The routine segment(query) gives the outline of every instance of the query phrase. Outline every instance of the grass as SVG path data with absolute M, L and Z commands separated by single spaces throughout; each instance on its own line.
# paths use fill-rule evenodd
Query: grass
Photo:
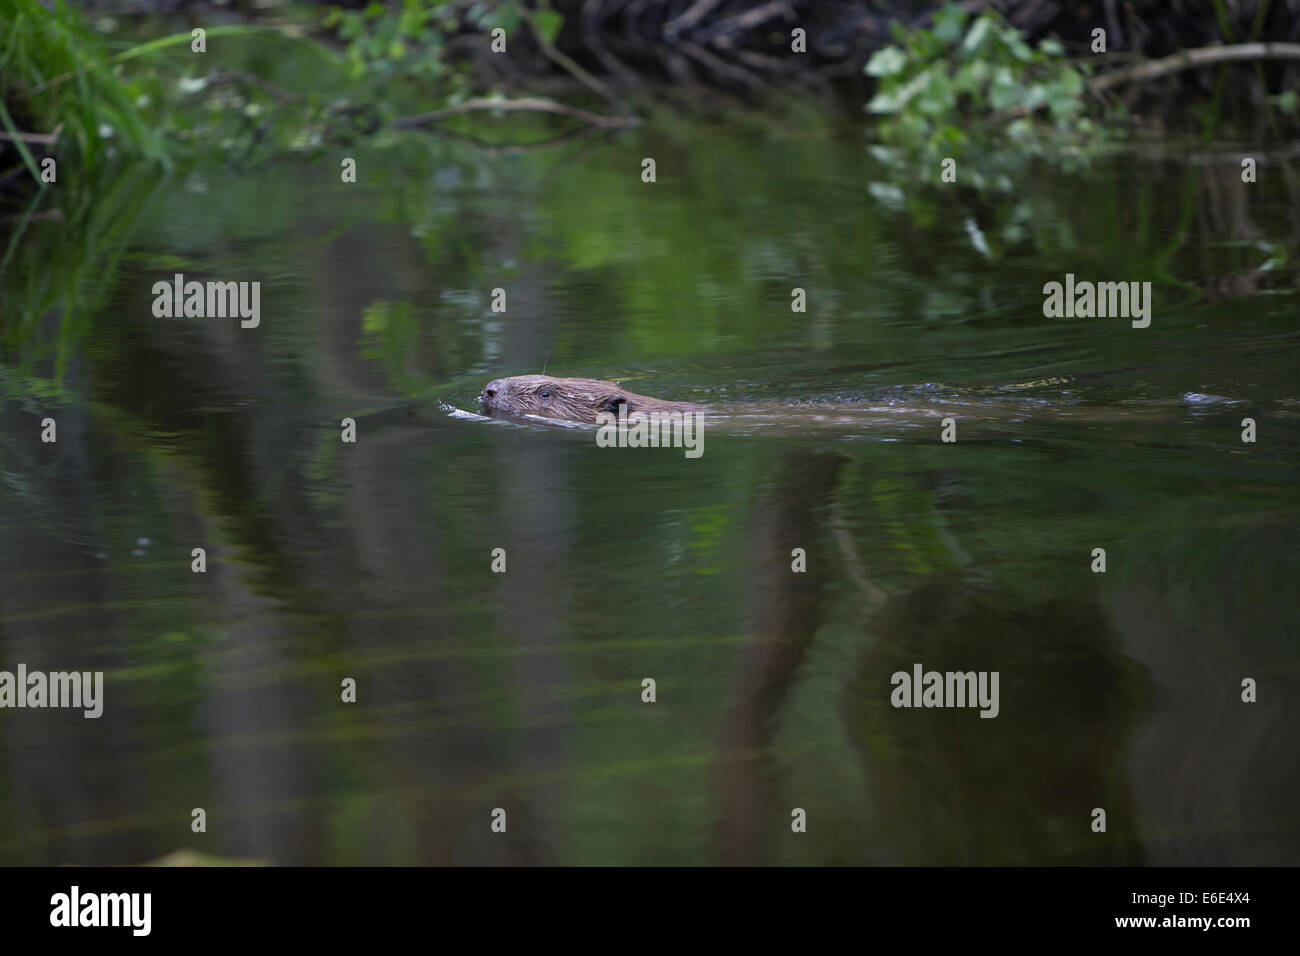
M 143 107 L 154 101 L 144 81 L 117 76 L 103 40 L 88 29 L 80 16 L 59 0 L 50 9 L 37 0 L 7 0 L 0 8 L 0 34 L 6 38 L 0 56 L 0 120 L 12 136 L 20 132 L 51 133 L 58 128 L 60 159 L 68 155 L 67 146 L 73 146 L 82 165 L 94 164 L 111 145 L 164 164 L 170 160 L 165 141 Z M 21 142 L 18 149 L 25 163 L 39 182 L 31 152 Z M 111 130 L 111 139 L 102 134 Z

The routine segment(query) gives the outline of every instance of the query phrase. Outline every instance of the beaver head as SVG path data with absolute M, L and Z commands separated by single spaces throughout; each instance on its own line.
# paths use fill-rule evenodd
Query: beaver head
M 532 415 L 569 421 L 595 423 L 600 413 L 619 414 L 620 406 L 625 406 L 626 412 L 687 412 L 699 407 L 689 403 L 671 402 L 632 393 L 611 382 L 581 378 L 558 378 L 542 375 L 523 375 L 494 380 L 488 383 L 477 398 L 486 414 L 519 415 Z

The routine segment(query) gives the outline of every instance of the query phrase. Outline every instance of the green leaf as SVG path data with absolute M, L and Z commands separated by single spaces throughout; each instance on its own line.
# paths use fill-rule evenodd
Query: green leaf
M 934 34 L 926 30 L 918 30 L 913 33 L 907 45 L 907 48 L 913 59 L 927 63 L 945 56 L 948 51 L 946 45 L 939 40 Z
M 933 18 L 933 32 L 937 39 L 948 45 L 954 44 L 961 36 L 964 30 L 968 15 L 964 9 L 950 0 Z
M 959 91 L 969 93 L 975 93 L 982 90 L 989 80 L 990 72 L 990 66 L 984 59 L 973 60 L 961 67 L 953 77 L 954 84 Z
M 899 105 L 896 97 L 890 93 L 882 91 L 877 93 L 869 102 L 866 107 L 869 112 L 876 113 L 891 113 L 896 111 Z
M 962 51 L 968 53 L 975 52 L 983 43 L 990 29 L 992 21 L 986 16 L 980 16 L 973 24 L 967 34 L 962 46 Z
M 880 50 L 873 54 L 866 66 L 864 72 L 868 75 L 881 77 L 895 75 L 902 72 L 908 63 L 902 51 L 896 47 L 891 46 Z
M 1022 62 L 1032 62 L 1034 58 L 1034 53 L 1030 46 L 1022 41 L 1017 35 L 1008 41 L 1008 46 L 1013 56 L 1018 60 Z
M 1059 84 L 1064 93 L 1072 97 L 1079 97 L 1084 91 L 1085 86 L 1082 77 L 1074 70 L 1066 68 L 1062 72 L 1059 78 Z
M 554 45 L 555 40 L 563 26 L 565 17 L 554 10 L 544 9 L 532 13 L 532 19 L 539 33 L 548 44 Z

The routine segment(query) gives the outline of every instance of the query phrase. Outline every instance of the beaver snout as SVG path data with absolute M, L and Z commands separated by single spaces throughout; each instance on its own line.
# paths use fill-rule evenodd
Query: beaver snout
M 503 390 L 504 383 L 500 379 L 489 381 L 478 396 L 478 401 L 481 406 L 491 407 L 497 397 Z

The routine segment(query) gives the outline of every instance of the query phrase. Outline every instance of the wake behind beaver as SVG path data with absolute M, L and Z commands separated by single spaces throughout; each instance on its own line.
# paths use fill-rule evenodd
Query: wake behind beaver
M 889 389 L 885 395 L 845 397 L 815 401 L 729 401 L 707 405 L 661 399 L 628 391 L 614 382 L 584 378 L 562 378 L 543 375 L 522 375 L 492 380 L 477 397 L 484 416 L 581 427 L 641 416 L 649 418 L 707 412 L 709 424 L 728 434 L 836 434 L 843 438 L 911 434 L 953 421 L 980 421 L 1004 428 L 1022 426 L 1036 419 L 1082 424 L 1168 419 L 1176 410 L 1162 403 L 1117 408 L 1089 405 L 1060 389 L 1076 380 L 1059 378 L 1002 386 L 939 387 L 931 385 Z M 1025 394 L 1029 386 L 1055 388 L 1056 394 L 1049 397 Z

